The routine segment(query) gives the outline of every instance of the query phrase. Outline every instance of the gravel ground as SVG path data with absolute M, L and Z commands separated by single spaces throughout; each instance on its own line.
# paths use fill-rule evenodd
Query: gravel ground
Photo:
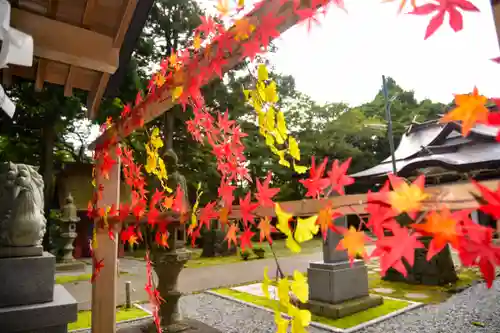
M 362 333 L 410 333 L 414 332 L 423 333 L 500 333 L 500 280 L 496 280 L 492 289 L 486 289 L 485 284 L 479 284 L 472 287 L 459 294 L 453 296 L 443 304 L 426 306 L 395 317 L 361 330 Z M 185 315 L 203 322 L 220 330 L 225 333 L 246 333 L 275 332 L 273 315 L 262 310 L 203 293 L 203 294 L 192 295 L 181 298 L 181 306 Z M 320 329 L 309 327 L 308 332 L 313 333 L 326 332 Z M 474 322 L 482 323 L 485 327 L 479 327 L 472 324 Z

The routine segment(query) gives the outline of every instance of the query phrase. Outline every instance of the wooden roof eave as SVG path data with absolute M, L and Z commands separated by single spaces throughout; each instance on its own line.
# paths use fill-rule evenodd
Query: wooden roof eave
M 95 0 L 83 0 L 69 5 L 59 0 L 50 0 L 47 5 L 35 0 L 21 0 L 13 2 L 11 15 L 11 26 L 32 36 L 34 41 L 34 54 L 35 60 L 32 67 L 11 66 L 3 71 L 4 84 L 10 83 L 12 75 L 35 80 L 35 90 L 40 91 L 43 87 L 43 83 L 47 82 L 64 86 L 64 96 L 71 96 L 73 88 L 89 91 L 87 103 L 88 113 L 90 118 L 94 117 L 107 86 L 110 77 L 118 68 L 120 51 L 138 2 L 143 0 L 118 0 L 110 1 L 115 8 L 119 8 L 119 13 L 115 13 L 117 19 L 112 26 L 106 26 L 108 33 L 92 30 L 94 26 L 104 26 L 109 23 L 104 22 L 100 23 L 102 4 Z M 80 3 L 81 11 L 75 8 Z M 70 13 L 74 20 L 69 22 Z M 75 22 L 74 17 L 78 17 L 79 22 Z

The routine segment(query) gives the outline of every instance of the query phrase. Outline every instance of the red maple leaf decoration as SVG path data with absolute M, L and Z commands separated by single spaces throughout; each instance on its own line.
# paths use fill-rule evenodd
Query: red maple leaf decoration
M 348 186 L 354 183 L 354 178 L 350 177 L 346 174 L 350 165 L 352 158 L 350 157 L 339 166 L 339 160 L 334 160 L 331 170 L 328 173 L 329 181 L 329 185 L 331 185 L 330 191 L 334 190 L 341 195 L 345 195 L 344 188 L 346 186 Z
M 390 223 L 390 231 L 392 232 L 392 236 L 383 236 L 376 241 L 376 247 L 371 256 L 380 256 L 381 271 L 381 275 L 384 276 L 389 268 L 393 268 L 401 273 L 403 276 L 407 277 L 407 271 L 402 261 L 404 258 L 411 267 L 414 263 L 414 259 L 415 249 L 420 248 L 424 248 L 424 246 L 417 238 L 417 233 L 410 234 L 409 229 L 405 227 L 401 227 L 396 221 Z
M 286 19 L 282 16 L 278 16 L 276 12 L 270 11 L 265 16 L 261 17 L 259 27 L 256 29 L 255 34 L 260 40 L 262 45 L 266 49 L 272 39 L 280 36 L 280 31 L 276 28 Z
M 263 208 L 267 207 L 274 208 L 274 203 L 271 199 L 281 190 L 278 188 L 269 188 L 269 184 L 272 176 L 271 172 L 268 172 L 267 176 L 262 185 L 258 179 L 256 181 L 257 193 L 254 194 L 259 203 Z
M 479 207 L 480 210 L 498 220 L 500 219 L 500 183 L 498 186 L 496 191 L 492 191 L 486 187 L 477 182 L 473 180 L 471 181 L 479 190 L 482 197 L 487 203 L 485 204 L 481 204 Z
M 329 183 L 328 179 L 323 177 L 326 167 L 328 160 L 326 157 L 323 161 L 317 168 L 315 162 L 315 156 L 312 157 L 311 167 L 309 171 L 309 179 L 302 179 L 298 181 L 307 189 L 305 196 L 307 197 L 318 198 L 322 195 L 324 190 L 328 187 Z
M 494 280 L 495 280 L 495 266 L 500 266 L 500 247 L 492 244 L 494 231 L 492 228 L 479 226 L 474 231 L 475 235 L 472 237 L 465 237 L 461 238 L 461 242 L 459 254 L 461 261 L 464 266 L 478 266 L 487 284 L 487 288 L 491 288 Z
M 253 38 L 242 44 L 243 49 L 242 52 L 241 59 L 245 59 L 247 57 L 252 61 L 254 60 L 256 55 L 262 52 L 261 44 L 259 40 L 257 38 Z
M 443 23 L 445 14 L 448 13 L 450 27 L 456 32 L 463 30 L 463 18 L 461 13 L 458 9 L 471 12 L 479 12 L 479 9 L 470 2 L 466 0 L 433 0 L 439 4 L 428 3 L 414 8 L 409 14 L 418 15 L 426 15 L 437 12 L 430 21 L 426 30 L 425 39 L 426 39 L 433 35 Z
M 227 182 L 222 179 L 220 185 L 218 189 L 218 194 L 221 198 L 223 202 L 225 208 L 230 209 L 234 200 L 234 196 L 233 193 L 236 188 L 236 186 L 231 185 Z
M 248 192 L 245 197 L 244 199 L 239 198 L 240 211 L 242 220 L 245 227 L 247 227 L 248 222 L 253 224 L 254 222 L 255 217 L 252 212 L 258 207 L 258 203 L 251 203 L 251 194 L 252 193 Z
M 384 236 L 384 226 L 389 225 L 391 221 L 394 221 L 395 213 L 391 205 L 387 202 L 388 198 L 390 183 L 386 182 L 379 192 L 372 192 L 370 189 L 367 194 L 367 206 L 366 210 L 369 214 L 369 218 L 366 226 L 371 229 L 375 236 L 379 238 Z
M 246 248 L 253 248 L 251 240 L 255 233 L 250 230 L 249 228 L 245 228 L 242 234 L 239 236 L 240 240 L 240 246 L 242 251 L 245 251 Z
M 200 224 L 200 228 L 204 225 L 208 231 L 211 229 L 210 221 L 214 219 L 218 218 L 219 214 L 217 212 L 214 208 L 216 204 L 217 203 L 213 201 L 211 202 L 210 202 L 204 207 L 200 210 L 200 214 L 199 218 Z

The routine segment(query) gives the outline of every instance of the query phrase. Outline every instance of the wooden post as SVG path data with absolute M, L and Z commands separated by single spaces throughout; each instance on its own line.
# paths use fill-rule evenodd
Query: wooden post
M 91 329 L 92 333 L 116 333 L 116 327 L 117 284 L 118 270 L 117 260 L 118 250 L 118 238 L 119 226 L 115 224 L 114 236 L 114 240 L 111 239 L 107 229 L 97 229 L 97 246 L 94 250 L 97 260 L 103 259 L 103 267 L 92 286 L 92 325 Z M 99 172 L 99 168 L 96 168 L 96 178 L 97 184 L 102 184 L 104 188 L 102 199 L 97 203 L 98 207 L 108 207 L 114 204 L 118 207 L 120 195 L 120 158 L 114 154 L 114 148 L 110 148 L 110 153 L 116 161 L 109 173 L 109 179 L 105 179 Z

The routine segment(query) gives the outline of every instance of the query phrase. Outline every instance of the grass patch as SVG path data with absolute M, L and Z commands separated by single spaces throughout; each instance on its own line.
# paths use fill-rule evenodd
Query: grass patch
M 355 314 L 337 319 L 331 319 L 314 315 L 312 315 L 312 320 L 319 323 L 330 326 L 343 329 L 350 328 L 401 309 L 406 307 L 411 304 L 403 300 L 384 299 L 384 303 L 381 305 Z M 242 301 L 257 305 L 273 310 L 277 308 L 282 312 L 286 313 L 286 309 L 280 305 L 278 301 L 265 298 L 234 290 L 232 289 L 222 288 L 214 290 L 218 294 L 229 296 Z
M 67 275 L 57 274 L 55 277 L 55 284 L 65 284 L 78 282 L 85 281 L 90 281 L 91 277 L 91 274 L 84 273 L 86 274 L 72 275 Z M 128 272 L 120 271 L 120 275 L 126 275 L 130 274 Z
M 408 284 L 403 282 L 391 282 L 382 280 L 380 274 L 369 272 L 369 287 L 371 293 L 378 294 L 372 289 L 377 288 L 390 288 L 394 290 L 394 292 L 386 296 L 416 301 L 428 304 L 435 304 L 443 302 L 457 292 L 472 285 L 476 281 L 481 279 L 479 273 L 474 270 L 463 268 L 457 272 L 459 279 L 456 283 L 443 286 L 432 286 Z M 409 293 L 415 293 L 424 294 L 428 296 L 427 298 L 417 299 L 412 299 L 404 296 Z
M 205 258 L 201 257 L 202 250 L 197 248 L 191 248 L 188 250 L 192 251 L 192 257 L 187 263 L 185 267 L 193 268 L 217 265 L 221 265 L 244 262 L 239 253 L 230 256 Z M 315 238 L 307 242 L 301 243 L 302 251 L 298 254 L 312 254 L 321 251 L 322 243 L 322 238 Z M 273 249 L 275 252 L 277 257 L 286 257 L 296 255 L 287 248 L 285 244 L 285 240 L 273 240 Z M 126 256 L 130 258 L 141 259 L 143 260 L 145 256 L 145 249 L 137 249 L 131 252 L 127 252 Z M 264 258 L 273 258 L 272 252 L 268 243 L 263 243 L 261 244 L 255 243 L 255 246 L 262 247 L 265 251 Z M 257 260 L 261 259 L 256 256 L 253 252 L 247 261 Z
M 136 307 L 132 307 L 131 309 L 118 308 L 116 312 L 116 322 L 128 320 L 137 319 L 149 316 L 149 314 L 141 309 Z M 77 315 L 77 321 L 72 323 L 68 323 L 68 330 L 76 330 L 90 328 L 91 326 L 91 311 L 79 311 Z

